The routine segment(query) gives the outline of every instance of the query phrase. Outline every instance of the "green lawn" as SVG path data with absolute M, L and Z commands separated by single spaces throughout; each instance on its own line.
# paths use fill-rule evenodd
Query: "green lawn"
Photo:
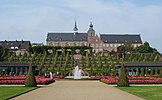
M 162 86 L 134 86 L 130 87 L 117 87 L 120 89 L 124 91 L 126 91 L 130 93 L 138 96 L 147 100 L 162 100 Z
M 0 86 L 0 100 L 3 100 L 14 96 L 25 92 L 31 90 L 35 88 L 36 87 L 30 87 L 16 86 Z

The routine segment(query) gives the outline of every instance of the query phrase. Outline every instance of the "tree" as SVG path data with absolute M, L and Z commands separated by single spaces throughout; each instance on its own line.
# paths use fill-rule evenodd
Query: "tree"
M 130 54 L 129 59 L 128 57 L 128 61 L 132 61 L 134 57 L 133 58 L 133 54 Z
M 144 43 L 144 44 L 135 48 L 134 51 L 137 53 L 158 53 L 157 49 L 150 47 L 149 43 L 147 42 Z
M 0 61 L 3 61 L 4 57 L 8 54 L 8 49 L 2 46 L 0 46 Z
M 54 72 L 57 62 L 58 52 L 56 51 L 55 55 L 54 56 L 53 69 Z
M 66 69 L 69 57 L 69 52 L 67 52 L 65 61 L 64 72 L 64 76 L 66 76 Z
M 85 66 L 90 67 L 90 61 L 88 52 L 86 52 L 86 55 L 87 65 Z
M 4 47 L 0 46 L 0 61 L 2 61 L 3 57 L 2 58 L 3 52 L 3 48 Z
M 149 69 L 148 71 L 147 67 L 145 72 L 147 72 L 144 74 L 148 75 L 149 73 Z
M 129 53 L 133 52 L 134 47 L 133 46 L 131 43 L 126 42 L 125 44 L 124 42 L 125 52 L 129 52 Z
M 156 68 L 155 71 L 155 75 L 158 75 L 158 68 Z
M 34 72 L 32 67 L 32 63 L 30 63 L 27 76 L 26 75 L 25 86 L 28 87 L 36 87 L 37 86 L 36 79 L 35 80 Z
M 97 54 L 98 66 L 98 70 L 99 72 L 99 69 L 103 68 L 102 67 L 102 63 L 101 58 L 99 54 Z M 99 73 L 97 74 L 102 74 L 100 73 L 98 72 Z
M 129 85 L 128 77 L 126 76 L 128 76 L 127 73 L 128 75 L 127 70 L 124 66 L 124 63 L 122 61 L 122 64 L 119 77 L 117 85 L 119 87 L 128 87 Z

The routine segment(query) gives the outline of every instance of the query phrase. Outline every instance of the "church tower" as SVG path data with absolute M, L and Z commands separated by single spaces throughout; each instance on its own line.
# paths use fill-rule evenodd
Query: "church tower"
M 93 42 L 95 37 L 96 37 L 95 34 L 95 29 L 94 31 L 92 21 L 89 26 L 88 35 L 88 41 L 89 43 Z
M 88 37 L 94 37 L 95 35 L 95 29 L 94 31 L 92 21 L 89 26 L 88 35 Z

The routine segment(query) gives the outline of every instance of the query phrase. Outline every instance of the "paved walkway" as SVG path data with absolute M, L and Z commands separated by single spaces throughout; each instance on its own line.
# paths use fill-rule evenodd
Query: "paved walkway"
M 138 97 L 128 93 L 120 90 L 115 87 L 109 86 L 105 84 L 98 81 L 64 81 L 59 80 L 54 83 L 35 90 L 17 97 L 12 99 L 15 100 L 144 100 Z

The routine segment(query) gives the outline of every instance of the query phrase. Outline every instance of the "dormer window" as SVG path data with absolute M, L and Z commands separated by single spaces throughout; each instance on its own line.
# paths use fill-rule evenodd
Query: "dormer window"
M 11 47 L 11 49 L 14 49 L 14 47 Z
M 15 49 L 18 49 L 18 47 L 15 47 Z

